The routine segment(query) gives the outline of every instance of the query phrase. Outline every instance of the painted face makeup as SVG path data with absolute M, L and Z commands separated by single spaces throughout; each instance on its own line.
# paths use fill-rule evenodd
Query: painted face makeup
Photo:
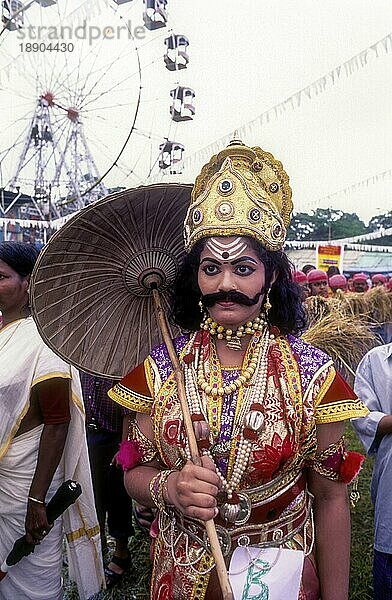
M 244 251 L 247 247 L 246 241 L 241 237 L 236 237 L 233 239 L 227 241 L 222 238 L 217 238 L 211 237 L 206 243 L 206 248 L 211 252 L 212 256 L 219 260 L 228 261 L 234 260 L 240 256 Z
M 204 247 L 201 253 L 198 274 L 198 282 L 204 306 L 208 309 L 209 316 L 219 324 L 232 329 L 245 323 L 259 316 L 262 302 L 264 297 L 265 275 L 265 268 L 257 253 L 244 237 L 216 237 L 207 239 Z

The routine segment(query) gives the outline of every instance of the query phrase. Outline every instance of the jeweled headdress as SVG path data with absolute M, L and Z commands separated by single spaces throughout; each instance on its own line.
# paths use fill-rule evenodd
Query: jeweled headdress
M 292 194 L 287 173 L 283 169 L 282 164 L 269 153 L 258 147 L 248 148 L 239 139 L 233 139 L 226 148 L 213 157 L 202 169 L 196 180 L 192 193 L 191 202 L 184 225 L 185 248 L 188 253 L 196 242 L 203 238 L 213 236 L 248 236 L 254 238 L 269 250 L 280 250 L 284 243 L 291 217 L 292 207 Z

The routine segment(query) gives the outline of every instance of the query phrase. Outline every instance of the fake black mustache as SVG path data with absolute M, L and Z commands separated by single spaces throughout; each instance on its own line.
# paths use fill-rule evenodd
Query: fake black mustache
M 247 306 L 252 306 L 256 304 L 259 300 L 260 296 L 264 293 L 264 290 L 260 291 L 254 298 L 250 298 L 244 294 L 238 291 L 234 290 L 232 291 L 224 292 L 220 292 L 209 294 L 203 295 L 201 299 L 204 306 L 208 307 L 212 306 L 217 303 L 222 302 L 235 302 L 235 303 Z

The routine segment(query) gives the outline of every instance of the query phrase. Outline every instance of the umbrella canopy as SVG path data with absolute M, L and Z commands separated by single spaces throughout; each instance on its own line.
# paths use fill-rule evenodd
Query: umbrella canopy
M 64 225 L 50 240 L 38 258 L 31 280 L 30 301 L 33 317 L 44 340 L 55 353 L 78 368 L 96 375 L 113 378 L 120 378 L 141 362 L 161 339 L 155 318 L 150 286 L 154 282 L 160 291 L 163 305 L 168 305 L 169 291 L 177 273 L 184 253 L 183 224 L 190 201 L 192 186 L 183 184 L 157 184 L 127 190 L 111 195 L 84 209 Z

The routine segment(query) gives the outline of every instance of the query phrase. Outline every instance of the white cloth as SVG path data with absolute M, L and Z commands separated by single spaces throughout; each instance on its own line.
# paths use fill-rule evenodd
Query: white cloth
M 304 560 L 304 553 L 300 550 L 277 548 L 263 548 L 252 546 L 240 546 L 235 549 L 230 562 L 229 577 L 235 600 L 298 600 Z
M 0 584 L 0 600 L 28 599 L 55 600 L 61 597 L 60 575 L 62 531 L 67 535 L 70 577 L 76 581 L 81 600 L 89 598 L 100 590 L 104 581 L 99 532 L 94 503 L 84 426 L 84 416 L 79 377 L 76 370 L 57 357 L 43 342 L 32 319 L 28 318 L 14 322 L 0 330 L 0 560 L 0 564 L 5 560 L 15 540 L 24 534 L 24 523 L 28 491 L 35 469 L 42 426 L 13 439 L 22 419 L 29 408 L 31 388 L 41 381 L 55 377 L 63 377 L 71 380 L 72 400 L 70 404 L 71 420 L 62 459 L 47 496 L 48 500 L 63 480 L 72 479 L 81 483 L 83 493 L 76 503 L 70 507 L 34 553 L 12 568 Z
M 371 496 L 374 507 L 374 548 L 380 552 L 392 555 L 392 432 L 381 436 L 377 435 L 378 426 L 381 419 L 387 415 L 392 415 L 392 343 L 371 349 L 359 363 L 356 374 L 354 390 L 370 411 L 367 417 L 356 419 L 351 421 L 368 454 L 375 457 L 371 483 Z
M 42 425 L 15 438 L 11 444 L 6 454 L 0 462 L 0 504 L 1 508 L 0 521 L 0 557 L 6 558 L 14 543 L 23 533 L 20 526 L 24 524 L 26 509 L 26 500 L 36 465 L 40 438 L 43 427 Z M 10 569 L 4 579 L 0 584 L 0 600 L 17 600 L 61 600 L 63 595 L 60 574 L 62 559 L 62 539 L 61 520 L 57 520 L 53 528 L 42 543 L 34 549 L 34 553 Z M 52 495 L 63 480 L 63 460 L 58 469 L 53 479 L 48 496 Z

